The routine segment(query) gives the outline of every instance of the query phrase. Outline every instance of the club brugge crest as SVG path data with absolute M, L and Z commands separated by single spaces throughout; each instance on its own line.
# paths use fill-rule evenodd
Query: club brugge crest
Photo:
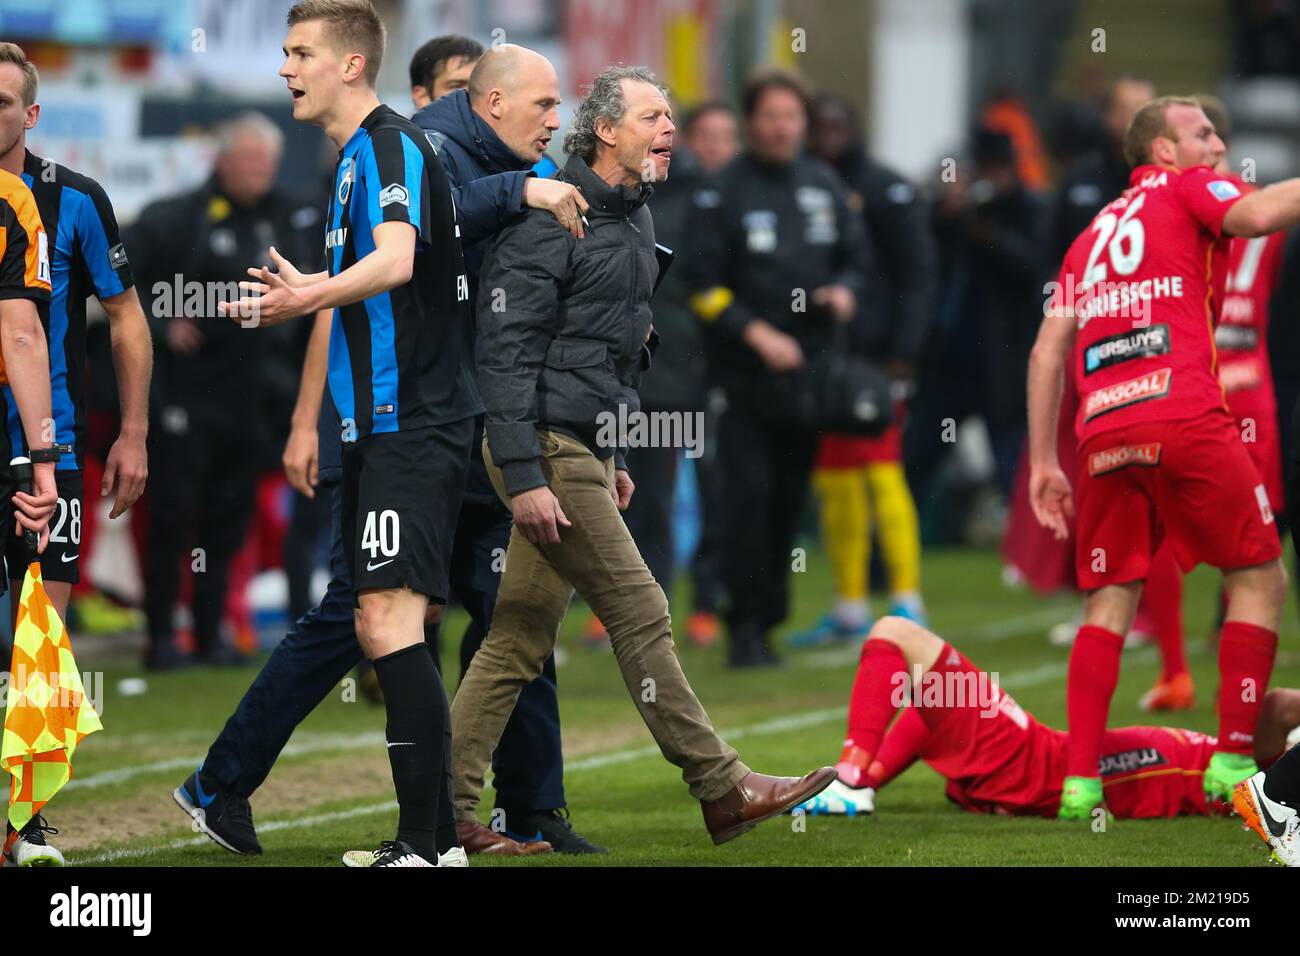
M 353 159 L 346 159 L 342 170 L 338 187 L 337 198 L 339 205 L 346 205 L 349 198 L 353 181 L 355 165 Z

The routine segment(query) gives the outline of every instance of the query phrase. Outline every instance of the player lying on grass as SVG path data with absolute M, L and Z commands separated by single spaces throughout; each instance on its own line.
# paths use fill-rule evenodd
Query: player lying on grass
M 800 805 L 806 813 L 845 815 L 872 813 L 876 791 L 921 758 L 946 779 L 948 799 L 969 811 L 1054 817 L 1058 810 L 1065 774 L 1067 734 L 1038 722 L 998 686 L 996 676 L 980 670 L 954 647 L 920 625 L 899 617 L 885 617 L 875 623 L 863 648 L 850 702 L 847 738 L 837 768 L 837 778 L 823 793 Z M 1128 819 L 1228 812 L 1225 802 L 1208 803 L 1201 779 L 1217 744 L 1216 738 L 1188 729 L 1139 726 L 1108 729 L 1103 737 L 1099 770 L 1106 808 L 1117 818 Z M 1288 732 L 1300 724 L 1300 690 L 1272 689 L 1265 697 L 1253 753 L 1260 766 L 1271 765 L 1286 749 Z

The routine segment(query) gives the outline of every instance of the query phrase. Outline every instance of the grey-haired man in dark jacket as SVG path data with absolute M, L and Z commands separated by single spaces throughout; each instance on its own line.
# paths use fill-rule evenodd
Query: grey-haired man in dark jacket
M 495 490 L 511 508 L 514 522 L 492 626 L 462 681 L 453 706 L 454 800 L 458 819 L 473 820 L 491 757 L 522 686 L 535 679 L 552 648 L 575 588 L 605 624 L 624 680 L 649 730 L 703 807 L 707 828 L 716 844 L 727 841 L 820 791 L 835 777 L 828 767 L 802 778 L 769 777 L 751 772 L 717 735 L 680 668 L 674 649 L 667 599 L 646 566 L 619 513 L 634 493 L 622 454 L 640 419 L 636 390 L 652 330 L 649 300 L 658 274 L 652 217 L 645 203 L 653 182 L 667 176 L 675 127 L 665 93 L 643 67 L 611 67 L 600 74 L 578 109 L 564 146 L 570 157 L 560 177 L 578 187 L 588 203 L 586 237 L 580 242 L 548 213 L 532 212 L 502 231 L 483 264 L 478 295 L 478 374 L 487 412 L 485 459 Z

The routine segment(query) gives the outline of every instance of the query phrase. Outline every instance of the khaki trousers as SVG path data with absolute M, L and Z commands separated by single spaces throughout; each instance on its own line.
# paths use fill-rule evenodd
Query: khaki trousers
M 491 759 L 522 688 L 536 678 L 553 649 L 575 588 L 596 614 L 610 635 L 612 648 L 629 693 L 665 758 L 680 768 L 692 795 L 705 802 L 723 796 L 749 772 L 734 750 L 719 738 L 681 669 L 674 647 L 668 604 L 662 589 L 651 575 L 625 525 L 612 496 L 613 460 L 598 461 L 581 442 L 561 434 L 539 429 L 543 473 L 573 527 L 561 530 L 561 543 L 537 546 L 512 529 L 491 628 L 460 684 L 452 708 L 454 800 L 458 820 L 473 820 Z M 508 503 L 501 474 L 484 439 L 484 459 L 497 494 Z

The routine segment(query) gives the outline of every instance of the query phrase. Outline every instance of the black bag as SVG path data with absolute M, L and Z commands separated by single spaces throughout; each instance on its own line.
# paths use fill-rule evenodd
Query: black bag
M 879 437 L 893 421 L 893 404 L 890 381 L 882 369 L 853 349 L 846 326 L 831 325 L 830 334 L 797 371 L 768 376 L 753 397 L 759 415 L 770 424 L 838 434 Z
M 803 389 L 805 405 L 803 416 L 810 426 L 823 432 L 874 437 L 881 435 L 891 424 L 893 417 L 890 383 L 882 368 L 837 342 L 833 347 L 825 350 L 800 374 L 805 380 Z

